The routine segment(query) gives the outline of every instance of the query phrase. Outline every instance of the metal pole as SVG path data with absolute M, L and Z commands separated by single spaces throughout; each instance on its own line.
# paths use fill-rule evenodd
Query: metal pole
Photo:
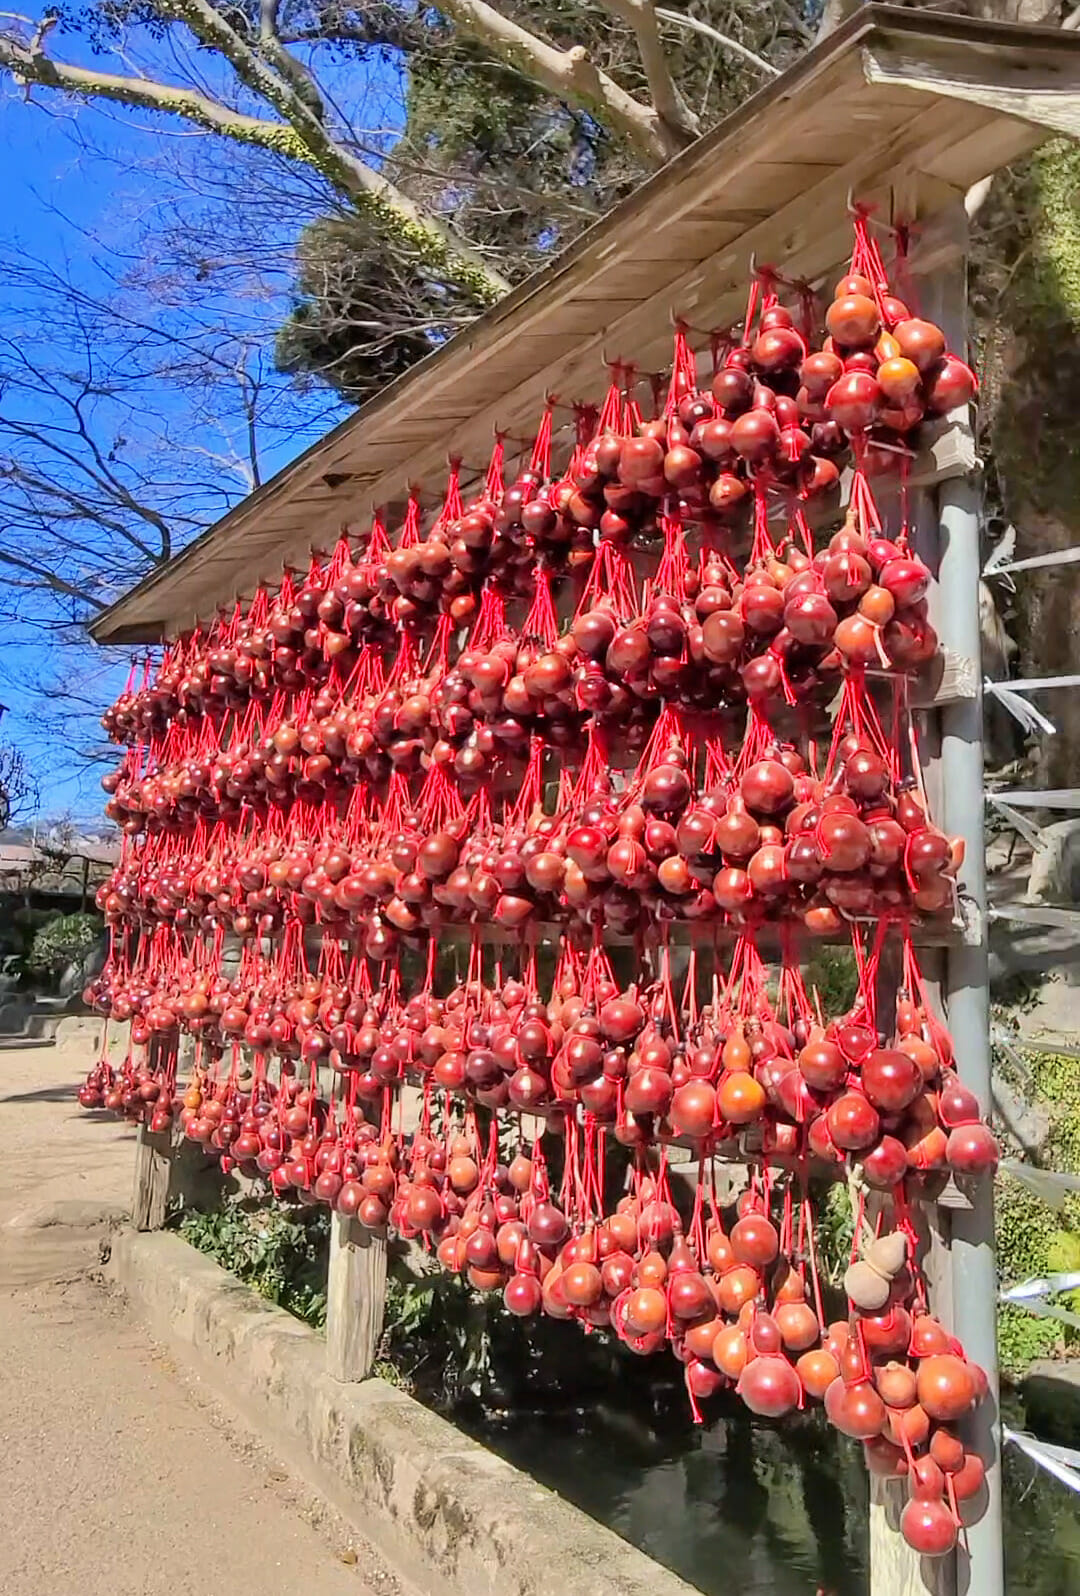
M 944 708 L 942 715 L 943 819 L 945 831 L 963 836 L 967 845 L 962 880 L 971 921 L 965 945 L 948 950 L 946 985 L 947 1015 L 960 1076 L 988 1114 L 991 1104 L 991 1052 L 989 1018 L 988 943 L 984 825 L 983 712 L 981 688 L 974 697 Z M 970 1206 L 951 1209 L 953 1304 L 953 1329 L 968 1356 L 983 1367 L 990 1383 L 990 1396 L 977 1413 L 978 1435 L 972 1434 L 988 1466 L 986 1512 L 968 1531 L 970 1560 L 958 1557 L 957 1583 L 960 1596 L 1004 1596 L 1003 1541 L 996 1325 L 997 1299 L 992 1181 L 983 1179 L 973 1183 Z M 964 478 L 941 483 L 938 496 L 941 544 L 940 583 L 946 599 L 941 612 L 941 642 L 961 656 L 979 662 L 980 494 L 974 481 Z

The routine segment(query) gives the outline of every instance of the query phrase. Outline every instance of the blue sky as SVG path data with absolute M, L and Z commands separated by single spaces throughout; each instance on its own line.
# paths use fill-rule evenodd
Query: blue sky
M 30 107 L 9 83 L 0 85 L 0 238 L 54 263 L 67 262 L 74 277 L 91 283 L 94 267 L 79 230 L 109 236 L 119 217 L 130 216 L 144 203 L 142 191 L 151 181 L 139 163 L 152 153 L 157 140 L 121 107 L 70 106 L 38 89 Z M 48 816 L 70 811 L 83 818 L 98 814 L 102 800 L 97 774 L 71 758 L 61 736 L 45 739 L 35 715 L 34 680 L 54 663 L 47 644 L 24 632 L 13 638 L 10 629 L 0 656 L 0 701 L 8 707 L 0 728 L 0 738 L 21 747 L 41 786 L 41 811 Z M 122 684 L 123 671 L 103 676 L 100 657 L 85 656 L 89 692 L 104 705 Z M 277 469 L 310 440 L 302 436 L 290 444 L 267 448 L 262 461 L 264 474 Z M 56 49 L 69 57 L 80 53 L 69 34 Z M 164 410 L 176 399 L 162 392 L 159 403 Z
M 0 147 L 4 155 L 0 177 L 0 212 L 4 242 L 16 242 L 45 257 L 58 258 L 71 246 L 70 230 L 51 209 L 60 206 L 78 226 L 95 227 L 105 215 L 119 172 L 104 161 L 95 161 L 72 139 L 69 118 L 25 105 L 11 90 L 0 95 Z M 101 794 L 95 778 L 73 770 L 61 747 L 43 749 L 32 716 L 32 701 L 26 685 L 46 663 L 41 644 L 11 641 L 9 637 L 0 653 L 0 699 L 7 707 L 0 736 L 22 747 L 41 783 L 43 812 L 50 814 L 68 810 L 91 816 L 100 808 Z M 115 142 L 116 124 L 87 106 L 78 113 L 104 142 Z

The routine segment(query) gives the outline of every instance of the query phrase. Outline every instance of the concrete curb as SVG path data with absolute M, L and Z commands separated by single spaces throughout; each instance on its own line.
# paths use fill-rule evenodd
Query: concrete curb
M 395 1388 L 377 1378 L 353 1385 L 338 1384 L 325 1373 L 323 1339 L 293 1317 L 265 1302 L 174 1234 L 123 1231 L 114 1237 L 109 1273 L 144 1313 L 156 1335 L 194 1364 L 210 1386 L 262 1433 L 272 1435 L 288 1458 L 425 1596 L 698 1596 L 691 1586 Z
M 106 1020 L 94 1015 L 65 1015 L 60 1017 L 55 1030 L 56 1045 L 62 1050 L 75 1050 L 84 1051 L 91 1063 L 96 1063 L 102 1051 L 106 1028 Z

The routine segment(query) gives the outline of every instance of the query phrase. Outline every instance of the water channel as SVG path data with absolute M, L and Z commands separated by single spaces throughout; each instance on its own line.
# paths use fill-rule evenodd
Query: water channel
M 867 1596 L 867 1480 L 858 1446 L 836 1435 L 818 1417 L 808 1415 L 776 1425 L 751 1420 L 733 1396 L 714 1398 L 702 1426 L 690 1424 L 679 1386 L 651 1377 L 630 1402 L 613 1401 L 609 1392 L 595 1402 L 464 1419 L 464 1426 L 492 1449 L 675 1572 L 706 1596 L 787 1596 Z M 1080 1504 L 1074 1495 L 1011 1449 L 1005 1460 L 1007 1589 L 1010 1596 L 1080 1596 Z M 1024 1428 L 1026 1417 L 1018 1398 L 1006 1398 L 1007 1418 L 1014 1428 Z

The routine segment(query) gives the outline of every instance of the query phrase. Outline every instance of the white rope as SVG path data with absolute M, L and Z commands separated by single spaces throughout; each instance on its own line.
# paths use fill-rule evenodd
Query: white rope
M 1061 1212 L 1069 1195 L 1080 1188 L 1080 1178 L 1062 1175 L 1055 1171 L 1044 1170 L 1012 1161 L 1003 1161 L 998 1168 L 1023 1185 L 1051 1209 Z

